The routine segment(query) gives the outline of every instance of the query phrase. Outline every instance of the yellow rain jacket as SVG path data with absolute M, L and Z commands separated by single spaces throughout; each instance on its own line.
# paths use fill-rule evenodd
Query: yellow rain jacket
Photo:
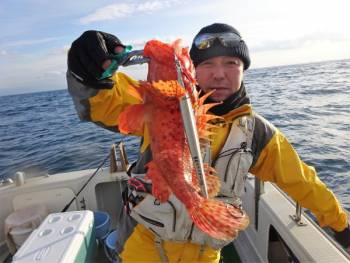
M 335 196 L 317 176 L 314 168 L 303 163 L 292 146 L 281 132 L 271 124 L 256 114 L 255 127 L 252 146 L 254 154 L 254 160 L 249 172 L 253 174 L 263 181 L 273 182 L 302 206 L 312 211 L 321 226 L 328 226 L 337 231 L 343 230 L 347 225 L 348 219 Z M 116 84 L 112 89 L 95 90 L 84 86 L 67 72 L 68 89 L 72 96 L 79 115 L 82 120 L 91 121 L 111 130 L 118 131 L 118 116 L 127 105 L 141 103 L 127 93 L 128 85 L 138 86 L 138 82 L 122 73 L 116 73 L 112 78 Z M 121 256 L 123 262 L 161 262 L 159 254 L 154 245 L 154 234 L 141 225 L 136 225 L 124 246 L 124 250 Z M 209 247 L 205 247 L 204 251 L 200 254 L 200 245 L 188 243 L 177 243 L 165 241 L 163 245 L 170 262 L 219 262 L 220 252 Z M 245 104 L 221 116 L 225 119 L 225 124 L 220 126 L 212 144 L 213 160 L 223 146 L 230 131 L 230 125 L 234 119 L 243 115 L 255 115 L 250 104 Z M 137 134 L 144 137 L 140 152 L 145 152 L 149 143 L 149 137 L 146 130 L 143 134 Z

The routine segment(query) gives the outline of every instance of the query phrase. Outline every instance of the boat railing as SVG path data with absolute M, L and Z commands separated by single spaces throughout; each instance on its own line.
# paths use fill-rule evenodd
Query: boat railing
M 296 224 L 298 226 L 302 227 L 307 225 L 306 221 L 316 227 L 334 246 L 338 248 L 338 250 L 350 260 L 350 254 L 333 238 L 334 234 L 333 230 L 327 227 L 325 228 L 321 228 L 316 221 L 314 217 L 310 214 L 303 211 L 303 207 L 297 202 L 291 199 L 284 191 L 280 189 L 277 185 L 273 184 L 276 189 L 290 202 L 295 206 L 295 214 L 290 215 L 290 217 Z M 260 197 L 264 192 L 264 182 L 255 176 L 255 227 L 257 231 L 258 229 L 259 207 L 259 203 Z M 308 220 L 303 220 L 302 216 L 307 219 Z M 349 219 L 350 217 L 350 213 L 348 213 Z
M 302 221 L 301 212 L 302 214 L 302 208 L 298 202 L 295 203 L 296 208 L 295 213 L 294 215 L 290 215 L 290 216 L 295 223 L 299 226 L 306 226 L 307 224 L 307 223 Z

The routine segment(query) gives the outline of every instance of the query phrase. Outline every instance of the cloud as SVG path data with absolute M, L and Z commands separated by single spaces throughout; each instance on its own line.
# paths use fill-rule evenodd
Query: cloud
M 299 45 L 292 45 L 288 46 L 287 43 L 284 47 L 281 42 L 278 46 L 281 48 L 272 48 L 270 45 L 258 50 L 253 48 L 251 54 L 252 68 L 261 67 L 267 67 L 281 65 L 286 65 L 333 60 L 350 59 L 350 51 L 348 47 L 350 46 L 350 39 L 341 41 L 322 39 L 316 39 L 301 41 Z
M 146 13 L 167 8 L 177 4 L 182 1 L 176 0 L 169 0 L 165 1 L 157 0 L 150 0 L 148 1 L 144 1 L 140 3 L 132 3 L 134 2 L 126 3 L 122 3 L 114 4 L 103 7 L 88 15 L 83 17 L 79 20 L 81 24 L 87 24 L 100 21 L 113 20 L 123 18 L 135 14 Z
M 50 37 L 46 38 L 36 39 L 23 40 L 19 40 L 5 43 L 1 44 L 2 47 L 12 47 L 27 46 L 40 44 L 47 43 L 58 40 L 60 38 L 56 37 Z
M 133 11 L 133 6 L 126 4 L 114 4 L 116 5 L 112 5 L 106 6 L 97 10 L 93 13 L 80 19 L 80 23 L 84 24 L 88 24 L 93 22 L 116 19 L 124 17 L 132 13 Z
M 49 52 L 49 55 L 67 55 L 70 48 L 70 45 L 64 45 L 64 46 L 54 49 Z
M 283 50 L 296 49 L 296 48 L 307 47 L 314 45 L 324 44 L 331 43 L 339 43 L 349 41 L 350 37 L 347 37 L 343 35 L 337 34 L 314 33 L 298 37 L 289 39 L 275 40 L 264 40 L 259 42 L 248 44 L 252 52 L 259 52 Z
M 50 79 L 50 77 L 63 76 L 65 75 L 66 71 L 64 70 L 58 71 L 60 70 L 53 70 L 45 72 L 44 71 L 43 75 L 39 76 L 40 77 L 45 78 L 45 76 L 49 77 Z
M 66 53 L 65 55 L 66 46 L 44 52 L 40 54 L 20 53 L 10 53 L 5 56 L 6 59 L 4 64 L 0 63 L 0 73 L 1 71 L 0 80 L 1 85 L 0 90 L 0 95 L 7 94 L 13 94 L 21 92 L 28 92 L 40 90 L 49 90 L 62 89 L 66 87 L 65 74 L 67 68 L 66 61 Z
M 182 44 L 186 46 L 187 45 L 190 43 L 188 38 L 184 36 L 181 37 L 176 35 L 164 35 L 162 36 L 153 36 L 152 39 L 156 39 L 167 43 L 170 43 L 174 41 L 179 38 L 180 38 L 184 41 L 183 42 Z M 126 43 L 132 45 L 133 49 L 140 49 L 144 48 L 145 44 L 151 39 L 149 38 L 140 38 L 138 39 L 125 39 L 127 40 L 123 41 L 124 45 Z

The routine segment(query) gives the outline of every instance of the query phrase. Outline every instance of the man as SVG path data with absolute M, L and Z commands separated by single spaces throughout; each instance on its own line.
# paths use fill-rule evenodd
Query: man
M 212 113 L 222 116 L 224 121 L 217 123 L 218 129 L 211 146 L 211 153 L 214 165 L 222 182 L 219 198 L 232 205 L 239 206 L 244 186 L 244 179 L 249 171 L 262 180 L 275 183 L 295 200 L 315 214 L 321 226 L 328 226 L 338 231 L 337 238 L 346 247 L 350 247 L 350 234 L 347 216 L 334 195 L 318 178 L 314 169 L 301 161 L 295 151 L 281 132 L 271 124 L 253 111 L 244 86 L 243 77 L 244 71 L 250 67 L 250 59 L 247 46 L 236 29 L 226 24 L 213 24 L 201 29 L 194 39 L 190 52 L 196 71 L 196 76 L 199 86 L 205 93 L 215 90 L 207 101 L 223 102 L 211 109 Z M 200 231 L 193 225 L 181 203 L 173 196 L 169 199 L 169 203 L 159 204 L 151 194 L 129 185 L 133 191 L 125 192 L 124 196 L 131 210 L 128 214 L 123 213 L 119 222 L 120 234 L 117 247 L 124 262 L 162 261 L 179 262 L 199 261 L 208 262 L 218 262 L 220 250 L 226 243 L 211 238 Z M 87 31 L 73 43 L 68 56 L 68 67 L 67 78 L 69 91 L 72 96 L 81 119 L 91 121 L 111 130 L 118 131 L 118 115 L 127 105 L 139 103 L 124 90 L 128 86 L 138 83 L 122 73 L 117 73 L 108 79 L 99 80 L 103 72 L 111 62 L 108 56 L 122 51 L 125 46 L 113 35 L 95 31 Z M 142 178 L 146 171 L 144 165 L 151 160 L 148 135 L 144 133 L 140 153 L 140 158 L 130 172 L 138 183 L 146 185 Z

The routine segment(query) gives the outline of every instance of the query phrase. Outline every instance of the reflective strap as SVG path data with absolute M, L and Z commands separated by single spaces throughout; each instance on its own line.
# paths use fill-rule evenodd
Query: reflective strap
M 247 148 L 250 149 L 252 148 L 252 144 L 254 132 L 255 126 L 255 118 L 253 114 L 248 120 L 247 126 L 248 130 L 247 139 Z
M 155 245 L 157 249 L 162 262 L 164 263 L 168 263 L 169 262 L 162 244 L 164 242 L 159 238 L 161 237 L 155 236 Z

